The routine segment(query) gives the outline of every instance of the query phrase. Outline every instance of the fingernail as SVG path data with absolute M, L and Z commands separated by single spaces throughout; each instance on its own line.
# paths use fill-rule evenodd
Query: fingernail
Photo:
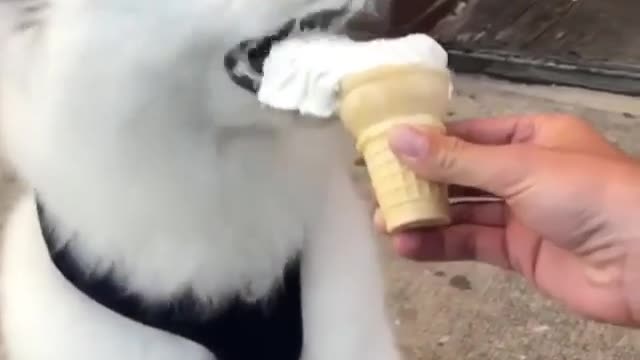
M 389 140 L 389 144 L 393 152 L 404 157 L 414 159 L 422 158 L 427 155 L 429 145 L 426 137 L 410 127 L 401 127 L 391 131 Z

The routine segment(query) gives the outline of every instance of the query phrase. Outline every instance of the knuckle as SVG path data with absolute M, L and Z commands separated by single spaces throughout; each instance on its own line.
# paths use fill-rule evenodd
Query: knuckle
M 587 124 L 583 120 L 575 116 L 568 114 L 556 114 L 551 118 L 557 127 L 561 129 L 568 129 L 585 128 Z
M 439 167 L 445 170 L 451 170 L 457 168 L 460 155 L 466 150 L 466 146 L 465 142 L 455 137 L 451 137 L 446 140 L 444 145 L 442 151 L 439 152 L 438 161 Z

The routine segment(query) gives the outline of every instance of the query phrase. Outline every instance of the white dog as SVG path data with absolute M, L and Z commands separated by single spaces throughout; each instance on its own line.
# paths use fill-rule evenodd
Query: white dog
M 299 360 L 396 360 L 400 358 L 385 314 L 382 279 L 367 210 L 349 176 L 351 141 L 336 121 L 305 125 L 310 120 L 279 114 L 261 108 L 250 90 L 259 82 L 260 64 L 271 43 L 300 27 L 329 27 L 340 23 L 367 0 L 0 0 L 0 111 L 3 149 L 30 190 L 11 213 L 4 235 L 1 264 L 1 321 L 7 360 Z

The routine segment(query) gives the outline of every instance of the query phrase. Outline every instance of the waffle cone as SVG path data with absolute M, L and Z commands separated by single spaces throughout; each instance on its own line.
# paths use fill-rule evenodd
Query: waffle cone
M 389 232 L 419 227 L 439 226 L 450 222 L 448 194 L 446 185 L 421 180 L 410 170 L 400 163 L 388 145 L 388 134 L 393 127 L 404 124 L 419 127 L 431 127 L 445 132 L 442 120 L 446 115 L 449 101 L 450 80 L 448 71 L 430 70 L 416 66 L 385 66 L 348 77 L 342 82 L 340 117 L 357 141 L 357 148 L 364 158 L 378 202 Z

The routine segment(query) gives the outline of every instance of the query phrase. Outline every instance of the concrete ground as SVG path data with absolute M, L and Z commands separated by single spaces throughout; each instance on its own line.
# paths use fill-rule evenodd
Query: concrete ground
M 517 277 L 481 265 L 464 263 L 452 264 L 417 264 L 402 260 L 385 251 L 385 268 L 389 288 L 388 298 L 399 341 L 408 360 L 543 360 L 627 360 L 640 359 L 640 333 L 624 329 L 587 322 L 569 314 L 559 307 L 539 296 Z M 572 89 L 515 85 L 482 78 L 462 76 L 456 79 L 457 88 L 452 117 L 457 118 L 539 112 L 570 112 L 590 120 L 613 141 L 632 153 L 640 155 L 640 99 L 636 99 Z M 20 188 L 7 171 L 0 173 L 0 215 L 4 214 Z M 381 239 L 382 248 L 388 251 L 387 242 Z

